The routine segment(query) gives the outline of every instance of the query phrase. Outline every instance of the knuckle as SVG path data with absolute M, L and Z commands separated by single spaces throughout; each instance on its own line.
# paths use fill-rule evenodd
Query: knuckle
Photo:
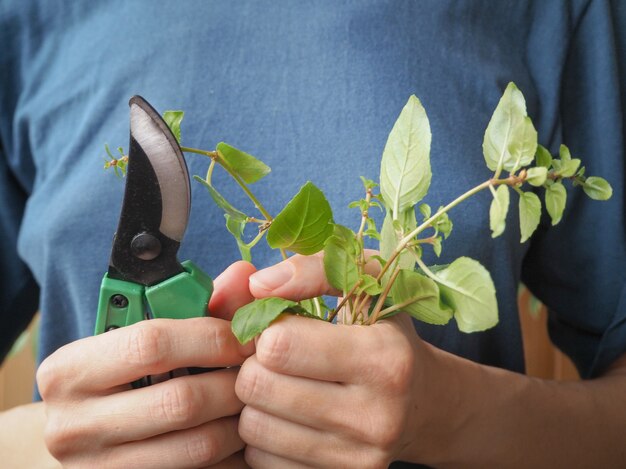
M 254 366 L 252 367 L 248 361 L 240 370 L 237 378 L 235 390 L 238 398 L 247 405 L 257 401 L 259 397 L 266 394 L 266 381 L 258 367 Z
M 120 355 L 126 359 L 130 364 L 149 369 L 154 369 L 159 367 L 168 356 L 171 348 L 167 330 L 155 321 L 144 321 L 136 325 L 129 327 L 126 340 L 121 342 L 121 346 Z
M 232 340 L 232 333 L 229 327 L 210 327 L 205 330 L 207 330 L 209 334 L 208 343 L 213 350 L 212 355 L 219 357 L 225 355 L 229 350 L 233 341 Z
M 36 374 L 36 381 L 41 396 L 44 401 L 49 400 L 53 397 L 55 390 L 59 389 L 62 380 L 58 362 L 55 353 L 44 360 L 39 367 Z
M 55 413 L 49 413 L 44 430 L 43 437 L 46 445 L 50 454 L 60 461 L 63 462 L 70 458 L 75 452 L 76 439 L 80 437 L 80 432 L 68 425 L 65 420 L 57 417 Z
M 249 407 L 244 407 L 240 415 L 238 427 L 238 431 L 241 438 L 248 445 L 256 446 L 261 441 L 260 438 L 265 432 L 265 427 L 261 421 L 259 413 L 253 410 Z
M 286 329 L 279 324 L 275 324 L 263 332 L 260 337 L 257 344 L 256 353 L 257 358 L 261 364 L 271 369 L 283 369 L 287 367 L 293 346 L 292 336 L 288 334 Z
M 210 432 L 204 431 L 196 434 L 185 441 L 185 447 L 184 449 L 186 457 L 193 467 L 203 467 L 211 464 L 215 462 L 219 455 L 219 443 L 215 435 Z
M 151 413 L 152 418 L 156 420 L 164 420 L 172 424 L 184 424 L 191 421 L 202 403 L 197 403 L 199 394 L 195 392 L 194 387 L 184 380 L 171 380 L 163 384 L 159 397 L 155 399 Z

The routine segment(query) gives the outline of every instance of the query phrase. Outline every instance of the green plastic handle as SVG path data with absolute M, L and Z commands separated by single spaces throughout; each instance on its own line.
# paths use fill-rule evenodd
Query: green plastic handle
M 208 315 L 208 303 L 213 291 L 213 281 L 194 264 L 190 260 L 182 263 L 185 271 L 154 286 L 146 287 L 134 283 L 110 278 L 105 274 L 101 286 L 95 331 L 95 335 L 117 328 L 127 326 L 148 318 L 147 312 L 149 308 L 151 318 L 165 318 L 182 319 L 194 317 L 202 317 Z

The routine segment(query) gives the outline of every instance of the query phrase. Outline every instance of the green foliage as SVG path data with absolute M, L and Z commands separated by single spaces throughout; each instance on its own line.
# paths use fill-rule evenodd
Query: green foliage
M 345 295 L 341 304 L 331 310 L 319 298 L 298 303 L 278 298 L 258 300 L 240 309 L 233 318 L 232 327 L 239 341 L 246 342 L 261 332 L 283 313 L 300 314 L 332 321 L 341 307 L 346 306 L 352 322 L 370 324 L 403 311 L 418 320 L 432 324 L 447 324 L 453 316 L 462 332 L 482 331 L 495 326 L 499 320 L 494 284 L 488 271 L 477 260 L 461 257 L 446 265 L 428 267 L 422 259 L 424 245 L 430 245 L 437 256 L 442 254 L 443 240 L 451 236 L 453 225 L 448 212 L 480 191 L 489 189 L 493 196 L 489 211 L 489 224 L 494 238 L 505 231 L 512 189 L 519 194 L 520 241 L 526 242 L 537 229 L 542 215 L 542 204 L 536 192 L 522 190 L 526 185 L 545 189 L 545 206 L 554 226 L 562 219 L 567 197 L 564 182 L 568 180 L 594 200 L 606 200 L 612 196 L 612 188 L 606 180 L 596 176 L 586 177 L 580 158 L 573 158 L 567 145 L 560 145 L 558 159 L 537 142 L 537 132 L 527 112 L 524 96 L 514 83 L 509 83 L 497 105 L 485 131 L 482 148 L 486 166 L 493 173 L 484 181 L 434 212 L 427 203 L 418 204 L 427 194 L 432 179 L 430 159 L 431 134 L 429 121 L 423 106 L 415 96 L 411 96 L 401 111 L 388 137 L 381 160 L 380 183 L 360 176 L 366 196 L 348 205 L 359 210 L 360 227 L 356 233 L 346 226 L 333 224 L 332 211 L 323 193 L 309 181 L 274 219 L 247 186 L 261 180 L 271 169 L 258 159 L 223 142 L 218 144 L 215 152 L 182 148 L 211 157 L 212 161 L 207 179 L 195 177 L 204 184 L 215 203 L 224 211 L 228 231 L 234 236 L 244 259 L 250 259 L 252 248 L 265 233 L 270 247 L 307 255 L 324 250 L 324 269 L 329 283 Z M 210 183 L 215 164 L 222 166 L 253 202 L 263 218 L 252 218 L 232 206 Z M 379 241 L 379 255 L 370 256 L 380 264 L 381 272 L 375 277 L 365 272 L 364 241 L 366 237 Z M 166 120 L 179 140 L 182 113 L 166 113 Z M 259 234 L 250 244 L 243 241 L 244 228 L 251 222 L 259 224 Z M 370 213 L 373 206 L 386 211 L 380 233 Z M 109 167 L 115 159 L 107 148 Z M 421 223 L 417 222 L 415 208 L 420 212 Z
M 454 317 L 460 331 L 465 332 L 473 332 L 485 330 L 495 326 L 498 321 L 498 310 L 494 285 L 489 273 L 478 261 L 462 256 L 436 274 L 436 280 L 440 288 L 443 302 L 451 307 L 454 312 Z
M 494 191 L 494 197 L 491 203 L 489 212 L 490 218 L 490 228 L 492 231 L 492 237 L 494 238 L 500 236 L 504 231 L 506 224 L 506 218 L 508 211 L 510 200 L 508 187 L 505 185 L 501 185 Z
M 541 216 L 541 203 L 539 198 L 535 193 L 529 192 L 524 192 L 520 194 L 519 207 L 519 214 L 521 237 L 521 243 L 523 243 L 530 238 L 530 237 L 534 232 L 539 224 Z
M 216 150 L 233 172 L 241 178 L 245 183 L 250 184 L 255 183 L 270 173 L 271 169 L 266 164 L 249 154 L 223 142 L 217 144 Z
M 358 257 L 360 254 L 360 247 L 353 231 L 341 225 L 334 224 L 333 235 L 326 240 L 324 248 L 324 268 L 326 277 L 331 285 L 335 288 L 346 293 L 359 281 Z
M 267 298 L 256 300 L 238 309 L 233 318 L 232 323 L 232 329 L 235 336 L 242 344 L 247 343 L 264 330 L 283 313 L 295 314 L 318 319 L 316 316 L 305 309 L 296 302 L 275 297 Z
M 546 208 L 552 220 L 552 224 L 553 226 L 559 223 L 562 217 L 565 208 L 567 195 L 565 188 L 561 182 L 555 182 L 555 183 L 548 185 L 546 189 L 545 200 Z
M 164 120 L 174 135 L 180 145 L 181 139 L 181 123 L 184 116 L 184 111 L 165 111 L 163 115 Z
M 267 233 L 267 241 L 270 247 L 275 248 L 286 249 L 304 255 L 314 254 L 322 249 L 327 238 L 333 234 L 332 215 L 331 208 L 323 193 L 312 182 L 307 182 L 294 197 L 274 219 Z
M 601 201 L 608 200 L 612 195 L 612 188 L 610 184 L 604 179 L 600 177 L 587 177 L 583 184 L 583 189 L 586 194 L 592 199 Z
M 524 96 L 512 81 L 507 87 L 494 112 L 485 132 L 483 143 L 483 153 L 487 167 L 498 175 L 502 169 L 509 171 L 514 171 L 531 163 L 536 152 L 537 140 L 537 134 L 531 121 L 527 114 Z
M 402 269 L 392 287 L 391 292 L 394 304 L 398 305 L 402 305 L 402 310 L 406 312 L 416 319 L 431 324 L 441 325 L 447 324 L 453 315 L 453 309 L 441 301 L 440 289 L 436 282 L 426 276 L 412 270 Z
M 419 100 L 415 96 L 411 96 L 392 129 L 384 149 L 381 163 L 380 182 L 381 194 L 387 206 L 397 216 L 411 208 L 426 195 L 431 182 L 430 153 L 431 133 L 428 119 L 425 111 Z

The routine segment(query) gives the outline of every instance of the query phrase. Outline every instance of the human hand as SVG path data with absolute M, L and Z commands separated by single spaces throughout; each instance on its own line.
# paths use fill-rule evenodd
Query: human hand
M 209 305 L 212 317 L 183 320 L 150 320 L 71 343 L 61 348 L 42 363 L 37 374 L 39 389 L 46 405 L 47 417 L 45 437 L 50 452 L 66 467 L 131 467 L 136 468 L 245 467 L 242 451 L 244 444 L 237 432 L 238 415 L 243 406 L 233 391 L 238 369 L 224 369 L 196 375 L 182 376 L 139 389 L 131 389 L 129 384 L 139 378 L 188 367 L 224 367 L 240 365 L 254 350 L 253 345 L 241 346 L 231 333 L 229 320 L 237 308 L 251 300 L 247 282 L 232 281 L 250 275 L 255 269 L 249 264 L 240 262 L 233 265 L 215 280 L 215 290 Z
M 246 405 L 241 414 L 239 425 L 240 435 L 247 444 L 246 461 L 255 468 L 303 467 L 345 467 L 374 468 L 387 467 L 393 460 L 406 459 L 405 450 L 414 443 L 415 436 L 429 414 L 421 409 L 422 417 L 416 420 L 417 396 L 424 395 L 423 387 L 430 347 L 418 338 L 409 318 L 403 315 L 368 326 L 351 326 L 337 325 L 295 316 L 285 315 L 261 334 L 256 343 L 256 354 L 245 361 L 237 378 L 236 393 Z M 321 257 L 296 256 L 250 277 L 250 290 L 256 298 L 275 296 L 296 300 L 327 294 L 339 294 L 326 282 Z

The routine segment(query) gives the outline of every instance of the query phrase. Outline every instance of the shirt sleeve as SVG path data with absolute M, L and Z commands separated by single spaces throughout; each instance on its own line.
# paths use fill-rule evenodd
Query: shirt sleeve
M 563 220 L 555 228 L 546 220 L 533 240 L 523 266 L 523 281 L 537 297 L 545 303 L 549 311 L 548 327 L 553 342 L 573 360 L 583 378 L 591 378 L 602 374 L 613 361 L 626 352 L 626 225 L 624 199 L 625 122 L 623 113 L 626 109 L 626 37 L 618 25 L 626 24 L 626 7 L 621 2 L 591 1 L 575 27 L 563 74 L 561 92 L 561 132 L 551 141 L 552 153 L 558 152 L 560 142 L 567 144 L 574 157 L 580 157 L 586 169 L 586 176 L 595 175 L 606 179 L 612 184 L 613 196 L 608 202 L 590 200 L 580 188 L 568 186 L 567 205 Z
M 17 243 L 20 225 L 27 197 L 11 170 L 4 153 L 0 145 L 0 278 L 2 282 L 0 289 L 0 363 L 5 358 L 14 342 L 29 323 L 37 310 L 39 291 L 38 287 L 29 269 L 20 258 L 17 251 Z

